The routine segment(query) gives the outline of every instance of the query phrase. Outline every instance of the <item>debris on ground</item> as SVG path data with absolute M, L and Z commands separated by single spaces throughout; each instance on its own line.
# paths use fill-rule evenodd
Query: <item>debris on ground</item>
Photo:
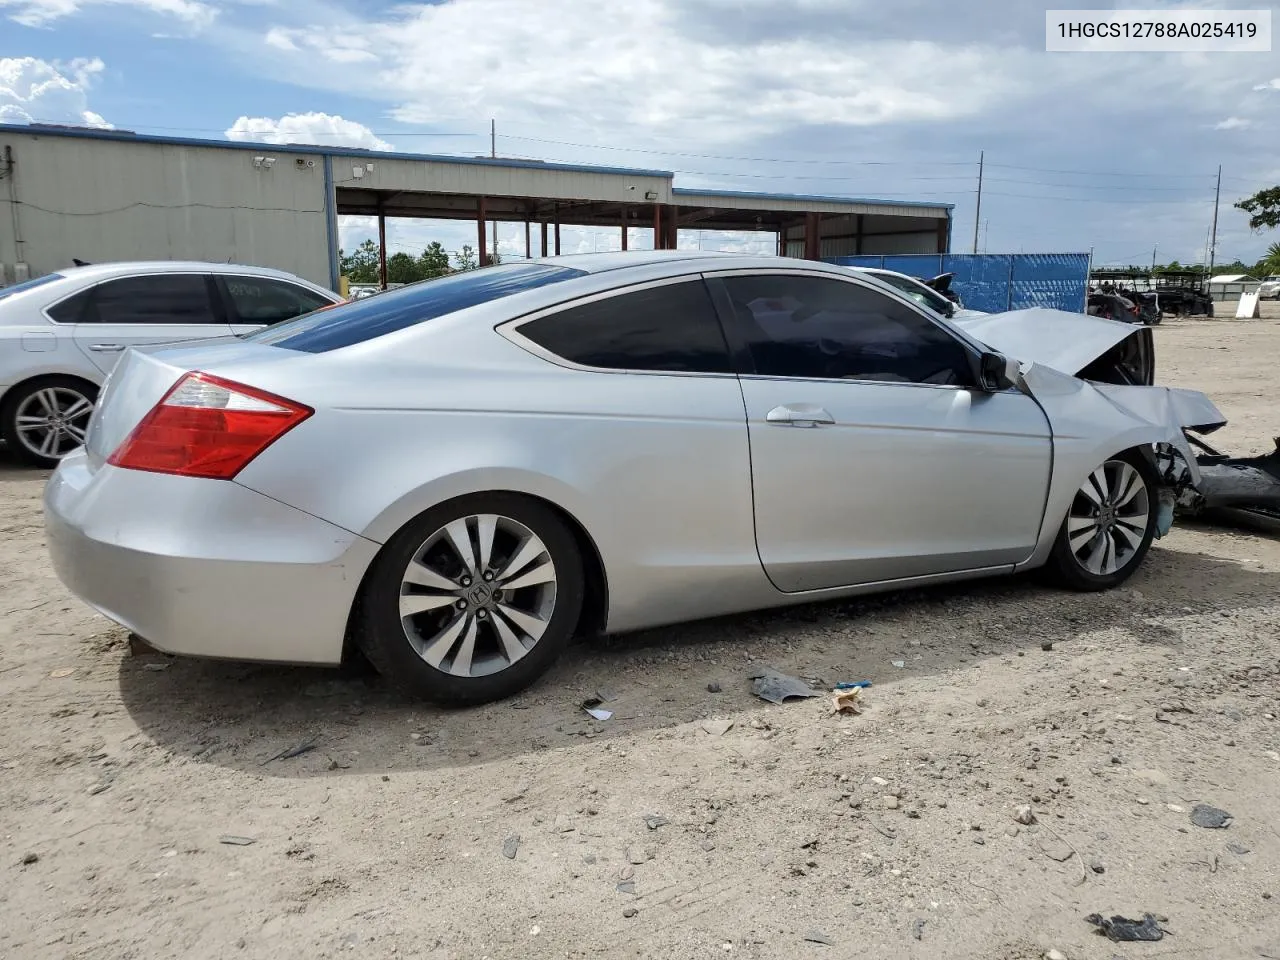
M 595 719 L 601 721 L 607 721 L 613 716 L 613 712 L 605 709 L 602 709 L 600 705 L 604 703 L 604 699 L 597 696 L 583 700 L 580 705 L 583 710 Z
M 835 941 L 822 931 L 818 929 L 812 929 L 805 934 L 803 939 L 807 942 L 817 943 L 824 945 L 834 945 Z
M 912 929 L 912 935 L 914 939 L 918 941 L 922 940 L 925 926 L 928 921 L 924 918 L 918 918 L 913 922 Z
M 1057 949 L 1051 949 L 1045 953 L 1043 960 L 1067 960 L 1067 956 Z
M 707 691 L 714 694 L 722 692 L 722 686 L 717 682 L 711 682 L 706 686 Z
M 1020 805 L 1015 810 L 1014 818 L 1017 823 L 1024 825 L 1030 825 L 1036 823 L 1036 817 L 1030 805 Z
M 228 845 L 245 846 L 254 844 L 256 840 L 248 837 L 233 835 L 224 835 L 219 838 L 219 843 Z
M 22 857 L 21 864 L 25 866 L 31 865 L 39 861 L 39 855 L 33 852 L 29 852 Z
M 669 819 L 660 815 L 647 815 L 642 818 L 649 830 L 656 830 L 660 827 L 670 823 Z
M 507 837 L 504 841 L 502 849 L 502 854 L 505 858 L 515 860 L 521 841 L 521 836 L 517 834 Z
M 856 714 L 860 714 L 864 705 L 860 699 L 863 687 L 852 687 L 847 689 L 836 689 L 833 694 L 833 713 L 850 712 Z
M 709 719 L 702 722 L 701 727 L 706 733 L 714 737 L 722 736 L 730 730 L 734 725 L 734 721 L 725 719 Z
M 144 670 L 155 672 L 159 672 L 167 670 L 171 666 L 171 662 L 166 661 L 164 662 L 149 662 L 142 665 Z
M 905 661 L 901 660 L 894 660 L 890 663 L 896 668 L 901 669 L 905 668 Z
M 1098 928 L 1100 932 L 1114 942 L 1158 941 L 1163 938 L 1164 933 L 1156 917 L 1149 913 L 1145 913 L 1141 921 L 1115 915 L 1107 919 L 1098 914 L 1091 914 L 1084 919 Z
M 639 912 L 637 908 L 633 907 L 628 907 L 623 910 L 623 916 L 626 918 L 632 918 L 636 916 Z
M 286 749 L 262 761 L 260 765 L 265 765 L 273 761 L 289 759 L 302 755 L 315 749 L 319 743 L 319 738 L 312 738 Z
M 753 680 L 752 693 L 756 696 L 774 704 L 781 704 L 788 699 L 814 697 L 820 695 L 803 681 L 796 677 L 784 674 L 771 669 L 766 669 L 749 677 Z
M 1193 824 L 1199 827 L 1209 829 L 1219 829 L 1226 828 L 1234 819 L 1230 813 L 1207 804 L 1198 804 L 1191 810 L 1190 819 Z

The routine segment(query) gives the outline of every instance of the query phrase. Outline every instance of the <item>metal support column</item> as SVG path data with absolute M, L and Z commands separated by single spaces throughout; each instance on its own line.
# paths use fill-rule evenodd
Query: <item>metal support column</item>
M 548 224 L 543 220 L 540 224 L 541 256 L 545 257 L 549 256 L 548 235 Z
M 524 224 L 525 230 L 525 253 L 526 259 L 532 259 L 531 254 L 531 226 L 529 220 L 526 219 Z
M 820 241 L 820 214 L 815 212 L 808 212 L 805 217 L 804 240 L 804 258 L 810 260 L 820 260 Z
M 858 213 L 855 220 L 855 255 L 863 255 L 863 242 L 864 216 Z
M 553 213 L 554 221 L 553 225 L 554 239 L 554 256 L 561 256 L 561 241 L 560 224 L 558 202 L 553 206 Z
M 624 210 L 623 216 L 624 220 L 621 230 L 621 251 L 628 251 L 628 226 L 626 222 L 626 214 Z
M 478 242 L 478 251 L 477 255 L 478 265 L 482 267 L 486 265 L 487 259 L 486 213 L 486 200 L 483 196 L 478 198 L 477 234 Z
M 379 278 L 380 288 L 385 291 L 388 284 L 387 271 L 385 219 L 382 199 L 379 198 L 377 204 L 377 213 L 379 248 Z

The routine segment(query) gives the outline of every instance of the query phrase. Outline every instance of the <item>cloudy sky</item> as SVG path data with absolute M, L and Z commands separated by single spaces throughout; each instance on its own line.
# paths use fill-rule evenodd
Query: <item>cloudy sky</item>
M 993 252 L 1094 251 L 1097 262 L 1148 262 L 1157 243 L 1161 261 L 1202 259 L 1211 220 L 1217 167 L 1224 168 L 1217 261 L 1252 260 L 1280 237 L 1251 234 L 1234 200 L 1280 182 L 1280 54 L 1093 54 L 1044 52 L 1044 6 L 1015 0 L 630 0 L 141 0 L 0 0 L 0 120 L 86 123 L 175 136 L 328 143 L 438 154 L 489 154 L 489 119 L 496 119 L 500 155 L 675 171 L 677 186 L 944 201 L 955 203 L 954 249 L 972 247 L 978 152 L 986 155 L 980 248 Z M 471 236 L 461 224 L 419 223 L 394 225 L 389 245 L 414 249 L 435 238 L 454 250 Z M 617 246 L 617 237 L 578 230 L 565 244 L 587 250 Z M 681 245 L 745 247 L 744 240 L 689 233 Z M 1241 2 L 1177 4 L 1147 0 L 1123 6 L 1237 8 Z M 348 247 L 369 232 L 368 223 L 353 219 L 342 230 Z M 503 252 L 524 251 L 512 227 L 501 227 Z

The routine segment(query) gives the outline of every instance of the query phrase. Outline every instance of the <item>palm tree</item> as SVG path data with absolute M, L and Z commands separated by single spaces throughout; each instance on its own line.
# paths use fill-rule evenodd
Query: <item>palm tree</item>
M 1259 276 L 1267 276 L 1280 274 L 1280 242 L 1273 243 L 1269 246 L 1263 259 L 1257 264 L 1256 271 Z

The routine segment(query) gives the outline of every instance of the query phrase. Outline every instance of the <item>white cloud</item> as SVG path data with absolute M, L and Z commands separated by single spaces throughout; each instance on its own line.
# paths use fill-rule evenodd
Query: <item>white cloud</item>
M 1253 91 L 1263 91 L 1280 90 L 1280 76 L 1267 82 L 1253 86 Z
M 352 147 L 385 151 L 394 150 L 393 145 L 377 136 L 366 125 L 322 112 L 292 113 L 278 119 L 241 116 L 225 132 L 226 138 L 234 140 L 279 144 L 294 143 Z
M 101 59 L 77 59 L 64 64 L 25 57 L 21 58 L 0 58 L 0 122 L 11 123 L 49 122 L 78 124 L 109 128 L 113 126 L 88 107 L 88 92 L 104 69 Z
M 1232 116 L 1219 122 L 1215 125 L 1215 129 L 1222 130 L 1230 130 L 1247 128 L 1253 126 L 1253 121 L 1249 119 Z
M 0 10 L 10 11 L 7 16 L 24 26 L 43 27 L 53 22 L 80 12 L 84 8 L 95 6 L 124 6 L 137 8 L 151 13 L 172 16 L 194 27 L 206 27 L 214 21 L 218 12 L 214 6 L 201 0 L 0 0 Z

